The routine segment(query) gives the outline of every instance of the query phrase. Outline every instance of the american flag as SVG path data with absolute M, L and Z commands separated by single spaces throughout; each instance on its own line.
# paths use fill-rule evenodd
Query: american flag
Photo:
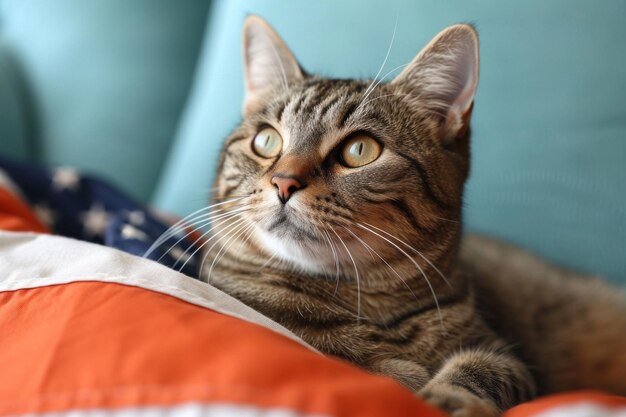
M 34 164 L 0 158 L 0 192 L 9 197 L 0 199 L 0 217 L 8 211 L 7 205 L 15 204 L 26 205 L 34 215 L 51 233 L 112 247 L 139 256 L 145 256 L 197 279 L 202 254 L 198 247 L 201 240 L 183 223 L 163 237 L 171 225 L 155 212 L 104 181 L 89 175 L 84 175 L 74 168 L 68 167 L 47 168 Z

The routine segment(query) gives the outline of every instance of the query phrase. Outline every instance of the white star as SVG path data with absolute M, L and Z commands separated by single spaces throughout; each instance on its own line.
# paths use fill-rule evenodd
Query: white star
M 88 211 L 81 213 L 80 217 L 84 227 L 85 234 L 89 236 L 103 236 L 109 223 L 109 216 L 103 205 L 99 203 L 94 203 Z
M 140 225 L 144 224 L 145 220 L 145 215 L 142 211 L 138 210 L 133 210 L 135 211 L 129 211 L 128 214 L 128 221 L 134 225 Z
M 123 239 L 132 239 L 145 241 L 149 238 L 148 237 L 144 232 L 129 224 L 125 224 L 122 228 L 121 234 Z
M 50 228 L 53 227 L 57 220 L 57 215 L 47 204 L 43 203 L 39 203 L 34 206 L 34 211 L 36 216 L 42 223 Z
M 187 263 L 192 256 L 189 252 L 185 252 L 180 248 L 176 246 L 169 251 L 169 252 L 172 257 L 177 260 L 177 262 L 183 263 Z
M 66 190 L 75 191 L 77 190 L 79 186 L 80 178 L 76 170 L 72 168 L 66 167 L 62 167 L 55 169 L 52 178 L 52 188 L 58 191 Z

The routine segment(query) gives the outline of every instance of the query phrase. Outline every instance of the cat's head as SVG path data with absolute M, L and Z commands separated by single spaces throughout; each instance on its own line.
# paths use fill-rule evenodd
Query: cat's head
M 213 198 L 217 202 L 234 200 L 224 206 L 233 214 L 214 221 L 214 228 L 232 248 L 241 248 L 237 241 L 278 260 L 287 268 L 298 268 L 314 273 L 334 274 L 337 267 L 350 276 L 353 266 L 363 269 L 382 262 L 393 264 L 396 259 L 421 253 L 440 266 L 452 257 L 458 243 L 463 187 L 469 168 L 469 121 L 478 80 L 478 42 L 475 30 L 467 25 L 452 26 L 440 33 L 390 82 L 329 79 L 307 74 L 298 63 L 286 45 L 264 20 L 252 15 L 244 24 L 245 97 L 242 123 L 225 142 Z M 426 267 L 425 260 L 418 258 L 419 263 Z

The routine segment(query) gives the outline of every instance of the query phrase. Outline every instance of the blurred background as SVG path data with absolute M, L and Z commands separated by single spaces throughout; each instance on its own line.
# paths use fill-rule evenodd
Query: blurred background
M 286 41 L 305 69 L 325 76 L 371 78 L 380 70 L 395 29 L 395 38 L 382 74 L 397 75 L 393 69 L 408 62 L 442 28 L 462 21 L 476 24 L 481 39 L 481 77 L 473 118 L 473 164 L 465 203 L 466 228 L 510 240 L 561 264 L 626 283 L 626 47 L 626 1 L 606 0 L 599 2 L 563 0 L 500 1 L 428 0 L 318 0 L 312 3 L 280 0 L 0 0 L 0 156 L 42 163 L 49 166 L 73 166 L 106 179 L 142 202 L 183 216 L 207 204 L 221 142 L 238 122 L 243 92 L 239 30 L 246 15 L 253 13 L 265 17 Z

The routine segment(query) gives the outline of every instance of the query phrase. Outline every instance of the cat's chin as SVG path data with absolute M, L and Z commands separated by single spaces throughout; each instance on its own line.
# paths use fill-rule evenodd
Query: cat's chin
M 315 274 L 325 273 L 331 268 L 335 268 L 334 259 L 326 244 L 316 241 L 310 240 L 294 234 L 288 233 L 284 235 L 278 236 L 274 233 L 257 228 L 256 233 L 258 240 L 270 255 L 274 255 L 278 259 L 288 262 L 308 272 Z

